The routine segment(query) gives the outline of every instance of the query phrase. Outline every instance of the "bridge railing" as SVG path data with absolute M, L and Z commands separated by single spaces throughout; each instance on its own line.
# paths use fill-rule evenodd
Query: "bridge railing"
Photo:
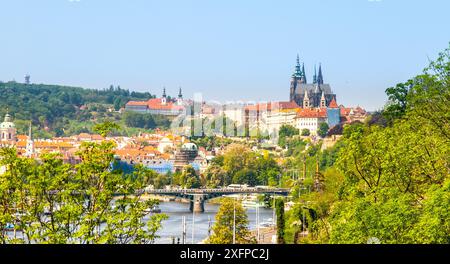
M 257 188 L 218 188 L 214 189 L 179 189 L 173 190 L 159 189 L 145 190 L 145 193 L 150 194 L 199 194 L 222 193 L 228 193 L 232 194 L 241 193 L 289 193 L 289 189 L 279 188 L 269 188 L 265 189 Z

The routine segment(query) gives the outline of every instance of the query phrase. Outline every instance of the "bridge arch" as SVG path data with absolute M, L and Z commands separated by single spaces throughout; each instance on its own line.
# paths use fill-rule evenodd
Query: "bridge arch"
M 219 189 L 185 189 L 169 190 L 161 189 L 145 190 L 146 194 L 150 194 L 168 196 L 189 199 L 190 203 L 189 207 L 191 212 L 204 212 L 204 205 L 205 201 L 213 198 L 220 197 L 225 195 L 240 194 L 267 194 L 285 196 L 289 195 L 289 190 L 281 188 L 249 188 L 233 189 L 221 188 Z

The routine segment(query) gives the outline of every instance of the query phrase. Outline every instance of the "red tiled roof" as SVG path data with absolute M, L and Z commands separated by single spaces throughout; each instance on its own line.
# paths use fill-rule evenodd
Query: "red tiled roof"
M 16 137 L 18 141 L 25 141 L 29 138 L 28 137 L 27 135 L 17 135 L 17 137 Z
M 340 115 L 343 116 L 348 116 L 350 114 L 351 108 L 349 108 L 341 107 L 340 110 Z
M 245 106 L 245 110 L 252 111 L 267 111 L 272 109 L 271 104 L 267 103 L 262 103 L 258 104 Z
M 288 102 L 278 102 L 280 110 L 281 109 L 291 109 L 300 108 L 300 107 L 295 101 L 292 101 Z
M 161 102 L 161 99 L 159 98 L 154 98 L 147 101 L 149 109 L 162 110 L 183 110 L 184 108 L 183 106 L 177 105 L 172 102 L 167 102 L 164 106 Z
M 327 113 L 326 108 L 319 108 L 313 109 L 305 108 L 303 109 L 302 109 L 298 112 L 297 117 L 302 118 L 325 118 L 327 117 Z
M 171 101 L 169 101 L 165 104 L 163 106 L 161 98 L 153 98 L 146 101 L 129 101 L 126 106 L 146 106 L 150 109 L 155 110 L 183 110 L 185 106 L 177 105 Z
M 338 106 L 334 97 L 333 98 L 329 105 L 329 108 L 338 108 Z
M 130 101 L 126 104 L 129 106 L 146 106 L 148 105 L 147 101 Z
M 292 109 L 301 108 L 293 101 L 291 102 L 275 102 L 261 103 L 253 105 L 246 106 L 245 109 L 251 111 L 266 111 L 277 110 Z

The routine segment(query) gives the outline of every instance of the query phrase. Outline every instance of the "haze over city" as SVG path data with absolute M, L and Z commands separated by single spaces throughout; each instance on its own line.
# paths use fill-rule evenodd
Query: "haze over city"
M 3 37 L 0 46 L 2 53 L 0 68 L 0 81 L 22 81 L 25 74 L 30 74 L 32 83 L 61 84 L 101 89 L 113 84 L 129 90 L 148 91 L 160 97 L 164 85 L 169 95 L 176 96 L 180 85 L 188 98 L 196 92 L 202 92 L 205 100 L 253 100 L 272 101 L 289 99 L 289 79 L 294 69 L 297 53 L 305 64 L 307 78 L 312 79 L 315 65 L 322 64 L 325 82 L 330 84 L 337 97 L 338 103 L 353 106 L 360 105 L 371 111 L 382 108 L 386 100 L 385 89 L 418 74 L 448 44 L 450 17 L 446 14 L 450 8 L 449 1 L 368 1 L 364 0 L 344 1 L 166 1 L 47 0 L 35 1 L 1 1 L 2 21 L 0 28 Z

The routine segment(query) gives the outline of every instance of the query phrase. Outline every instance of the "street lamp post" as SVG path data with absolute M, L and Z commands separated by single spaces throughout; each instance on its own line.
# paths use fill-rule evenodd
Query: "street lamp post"
M 182 244 L 186 244 L 186 217 L 184 216 L 182 216 L 182 229 L 183 227 L 182 236 Z
M 233 202 L 234 209 L 233 214 L 233 244 L 237 243 L 236 242 L 236 204 L 235 206 L 236 199 L 234 199 Z
M 195 208 L 194 210 L 195 204 L 195 199 L 194 197 L 192 212 L 193 210 L 192 221 L 192 244 L 194 244 L 194 233 L 195 231 L 194 232 L 195 228 L 194 230 L 195 226 Z
M 257 204 L 256 207 L 256 217 L 257 233 L 257 243 L 259 244 L 260 237 L 260 233 L 259 218 L 259 204 Z

